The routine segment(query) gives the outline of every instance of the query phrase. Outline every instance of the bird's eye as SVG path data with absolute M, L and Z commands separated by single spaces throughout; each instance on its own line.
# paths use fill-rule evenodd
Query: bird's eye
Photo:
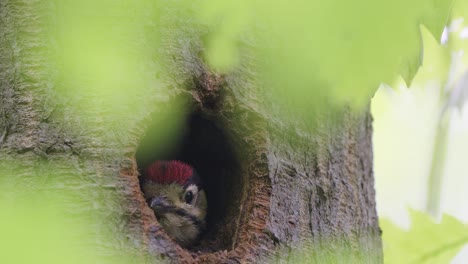
M 190 204 L 192 202 L 193 198 L 193 192 L 191 191 L 189 191 L 185 193 L 184 199 L 187 204 Z

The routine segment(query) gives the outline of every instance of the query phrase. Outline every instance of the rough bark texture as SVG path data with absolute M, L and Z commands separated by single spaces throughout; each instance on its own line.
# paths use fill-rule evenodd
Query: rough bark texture
M 77 217 L 87 211 L 107 218 L 106 230 L 116 235 L 115 241 L 97 241 L 99 250 L 113 252 L 108 248 L 134 246 L 155 256 L 182 263 L 212 263 L 283 262 L 294 261 L 293 254 L 303 254 L 302 261 L 321 263 L 338 259 L 344 263 L 382 263 L 381 243 L 376 211 L 372 165 L 371 118 L 369 112 L 354 113 L 345 108 L 337 113 L 317 115 L 313 128 L 303 125 L 300 115 L 288 118 L 270 110 L 260 92 L 255 89 L 253 67 L 246 61 L 242 68 L 223 76 L 211 72 L 199 58 L 201 42 L 197 32 L 192 32 L 187 21 L 187 32 L 168 40 L 167 54 L 176 54 L 172 82 L 162 83 L 168 90 L 152 87 L 137 90 L 117 108 L 103 98 L 99 91 L 87 91 L 71 94 L 66 90 L 87 85 L 83 83 L 67 83 L 63 80 L 60 65 L 49 58 L 51 48 L 57 45 L 54 39 L 44 37 L 43 31 L 50 28 L 57 7 L 51 2 L 0 0 L 0 154 L 5 162 L 17 161 L 20 172 L 15 179 L 40 177 L 44 174 L 37 169 L 44 167 L 60 176 L 47 188 L 68 192 L 78 187 L 95 191 L 82 194 L 86 204 L 69 206 Z M 142 138 L 147 137 L 150 121 L 177 97 L 188 96 L 189 111 L 203 119 L 193 129 L 204 129 L 204 121 L 214 128 L 208 131 L 224 142 L 209 145 L 213 148 L 222 145 L 232 153 L 225 156 L 196 145 L 198 136 L 186 136 L 179 151 L 166 156 L 190 160 L 211 174 L 216 173 L 219 178 L 211 178 L 211 201 L 213 205 L 212 225 L 198 247 L 190 249 L 181 248 L 167 236 L 146 204 L 140 190 L 137 170 L 145 161 L 135 159 Z M 144 32 L 132 48 L 136 49 L 145 42 Z M 135 111 L 126 111 L 125 104 L 141 106 Z M 191 153 L 183 149 L 188 145 L 201 153 Z M 212 163 L 220 164 L 210 172 L 208 167 Z M 201 154 L 209 155 L 208 166 Z M 95 192 L 99 197 L 89 195 Z M 155 70 L 148 66 L 147 71 Z

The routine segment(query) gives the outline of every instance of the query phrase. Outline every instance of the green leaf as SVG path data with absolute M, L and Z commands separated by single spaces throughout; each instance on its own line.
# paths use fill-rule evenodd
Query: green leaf
M 428 30 L 425 26 L 421 26 L 421 33 L 423 44 L 424 55 L 421 67 L 419 67 L 418 71 L 412 82 L 411 87 L 419 86 L 423 86 L 430 82 L 437 82 L 441 86 L 446 82 L 449 69 L 450 65 L 450 50 L 446 47 L 441 45 Z
M 449 263 L 451 260 L 468 241 L 468 225 L 465 225 L 452 216 L 444 215 L 439 224 L 435 222 L 427 215 L 423 213 L 411 210 L 410 214 L 412 222 L 411 227 L 408 231 L 401 229 L 385 219 L 380 219 L 380 224 L 383 231 L 383 242 L 385 263 Z
M 210 67 L 216 71 L 228 72 L 239 67 L 252 67 L 251 61 L 256 62 L 252 72 L 258 77 L 259 89 L 265 92 L 266 103 L 271 105 L 270 113 L 286 115 L 286 117 L 300 115 L 306 119 L 318 109 L 330 109 L 330 105 L 343 105 L 366 106 L 381 82 L 390 83 L 400 75 L 409 84 L 422 62 L 422 42 L 420 26 L 425 25 L 428 33 L 439 39 L 450 13 L 451 0 L 412 0 L 377 1 L 369 0 L 343 1 L 339 0 L 322 1 L 316 0 L 268 1 L 264 0 L 244 1 L 178 1 L 183 6 L 192 6 L 191 12 L 186 13 L 190 26 L 203 32 L 203 56 Z M 185 30 L 186 25 L 182 23 L 179 29 L 173 19 L 169 19 L 170 23 L 160 26 L 171 29 L 171 33 Z M 168 5 L 176 5 L 169 1 Z

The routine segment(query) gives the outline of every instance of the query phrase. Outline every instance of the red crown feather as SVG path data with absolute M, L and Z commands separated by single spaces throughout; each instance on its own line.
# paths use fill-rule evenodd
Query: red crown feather
M 161 184 L 169 184 L 175 182 L 183 186 L 187 181 L 193 174 L 193 170 L 191 166 L 180 161 L 157 161 L 148 166 L 148 167 L 145 171 L 145 178 L 154 182 Z

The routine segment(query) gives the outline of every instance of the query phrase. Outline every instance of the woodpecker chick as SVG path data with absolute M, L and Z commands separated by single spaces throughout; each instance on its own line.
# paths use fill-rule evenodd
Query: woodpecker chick
M 153 163 L 144 171 L 142 188 L 148 204 L 154 212 L 159 222 L 169 236 L 173 237 L 179 244 L 186 247 L 192 245 L 205 227 L 205 220 L 207 209 L 207 200 L 200 179 L 191 166 L 179 161 L 157 161 Z

